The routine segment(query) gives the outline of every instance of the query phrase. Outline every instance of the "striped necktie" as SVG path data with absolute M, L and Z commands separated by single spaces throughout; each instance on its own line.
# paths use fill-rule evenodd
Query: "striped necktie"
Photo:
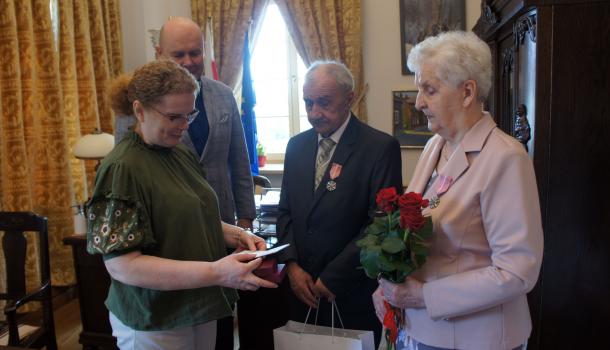
M 316 161 L 315 184 L 314 191 L 318 187 L 321 181 L 328 166 L 330 159 L 330 155 L 335 143 L 331 138 L 323 138 L 319 143 L 319 152 Z

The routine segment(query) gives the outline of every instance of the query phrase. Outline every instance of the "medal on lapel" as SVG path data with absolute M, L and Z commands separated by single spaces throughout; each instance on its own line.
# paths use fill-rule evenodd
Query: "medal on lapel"
M 436 182 L 436 193 L 429 200 L 429 207 L 432 209 L 436 208 L 440 204 L 440 200 L 439 196 L 446 192 L 453 182 L 453 179 L 449 176 L 447 176 L 440 174 Z
M 329 175 L 330 179 L 327 183 L 325 188 L 329 191 L 334 191 L 336 188 L 337 184 L 334 180 L 339 177 L 340 173 L 341 173 L 342 165 L 335 163 L 333 163 L 330 170 Z

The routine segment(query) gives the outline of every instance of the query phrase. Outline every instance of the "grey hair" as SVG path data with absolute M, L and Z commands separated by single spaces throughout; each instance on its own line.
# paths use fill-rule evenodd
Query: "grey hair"
M 337 61 L 329 60 L 320 60 L 312 63 L 308 69 L 305 75 L 305 82 L 309 81 L 315 71 L 322 69 L 326 73 L 333 77 L 340 88 L 345 94 L 352 92 L 354 89 L 354 79 L 352 74 L 346 66 L 342 63 Z
M 456 87 L 464 81 L 471 79 L 476 82 L 478 89 L 478 102 L 484 102 L 488 96 L 492 83 L 492 69 L 491 54 L 489 46 L 472 32 L 458 31 L 443 32 L 436 36 L 429 37 L 415 46 L 409 54 L 407 65 L 410 70 L 417 73 L 424 63 L 431 63 L 435 65 L 437 78 L 445 83 Z

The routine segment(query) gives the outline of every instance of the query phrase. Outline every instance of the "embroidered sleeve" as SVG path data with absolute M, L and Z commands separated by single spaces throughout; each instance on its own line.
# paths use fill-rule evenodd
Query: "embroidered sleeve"
M 142 243 L 144 236 L 143 224 L 140 221 L 137 208 L 135 204 L 131 204 L 125 200 L 106 198 L 93 202 L 88 209 L 87 251 L 91 254 L 106 254 L 111 252 L 115 252 L 137 247 Z

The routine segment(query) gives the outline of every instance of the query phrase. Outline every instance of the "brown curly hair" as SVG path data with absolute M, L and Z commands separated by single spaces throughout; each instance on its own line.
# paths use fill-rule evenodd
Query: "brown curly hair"
M 111 83 L 109 91 L 112 109 L 119 115 L 133 115 L 133 103 L 136 99 L 145 105 L 149 105 L 160 102 L 161 98 L 167 95 L 185 93 L 197 93 L 199 88 L 196 80 L 187 70 L 171 60 L 158 60 L 146 64 L 138 68 L 130 75 L 122 75 L 117 78 Z

